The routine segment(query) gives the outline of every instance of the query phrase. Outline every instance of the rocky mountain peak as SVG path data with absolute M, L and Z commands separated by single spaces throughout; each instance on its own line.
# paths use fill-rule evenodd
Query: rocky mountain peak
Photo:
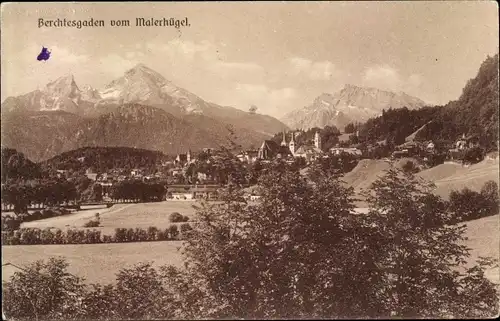
M 49 92 L 51 93 L 56 92 L 60 94 L 75 94 L 75 93 L 80 91 L 80 90 L 76 84 L 74 77 L 72 74 L 67 74 L 47 84 L 44 91 Z
M 147 80 L 153 83 L 163 85 L 167 80 L 160 74 L 152 69 L 141 63 L 137 64 L 137 65 L 125 72 L 125 78 L 129 79 L 138 80 Z
M 403 93 L 396 93 L 369 87 L 363 87 L 351 84 L 346 84 L 340 91 L 334 94 L 330 94 L 324 93 L 315 98 L 311 105 L 299 110 L 296 110 L 286 115 L 283 120 L 289 127 L 306 129 L 316 127 L 323 127 L 327 125 L 334 125 L 341 129 L 349 122 L 360 121 L 362 122 L 379 115 L 383 109 L 408 107 L 410 109 L 421 108 L 427 104 L 419 99 Z

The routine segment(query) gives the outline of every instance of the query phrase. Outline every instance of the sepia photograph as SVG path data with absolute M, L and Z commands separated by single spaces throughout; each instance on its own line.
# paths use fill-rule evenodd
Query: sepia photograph
M 10 2 L 1 4 L 1 211 L 2 313 L 3 320 L 136 320 L 375 319 L 490 319 L 499 317 L 500 284 L 499 103 L 499 7 L 496 1 L 239 1 L 230 2 Z

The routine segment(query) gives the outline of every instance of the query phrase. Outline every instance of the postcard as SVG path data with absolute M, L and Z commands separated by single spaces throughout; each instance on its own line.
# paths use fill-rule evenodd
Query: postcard
M 499 309 L 499 42 L 498 3 L 491 1 L 318 1 L 302 2 L 272 1 L 264 2 L 142 2 L 1 3 L 1 150 L 2 312 L 5 320 L 80 320 L 426 318 L 497 318 Z

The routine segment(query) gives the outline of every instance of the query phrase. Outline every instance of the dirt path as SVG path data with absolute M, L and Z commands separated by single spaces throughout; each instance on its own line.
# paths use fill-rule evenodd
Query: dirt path
M 67 228 L 79 228 L 83 227 L 83 224 L 93 218 L 94 218 L 96 213 L 99 213 L 101 217 L 116 213 L 135 204 L 117 204 L 110 208 L 106 208 L 106 206 L 90 206 L 87 208 L 67 215 L 55 217 L 29 222 L 22 223 L 21 227 L 44 228 L 58 228 L 62 229 Z

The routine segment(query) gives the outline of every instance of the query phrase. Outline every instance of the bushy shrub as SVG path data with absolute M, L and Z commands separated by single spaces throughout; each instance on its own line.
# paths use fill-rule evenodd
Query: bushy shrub
M 149 226 L 147 232 L 148 235 L 147 240 L 149 241 L 153 241 L 157 240 L 158 232 L 158 228 L 157 228 L 153 226 Z
M 181 214 L 177 212 L 172 212 L 169 217 L 169 221 L 175 223 L 179 222 L 183 222 L 184 218 L 185 217 Z
M 476 219 L 488 216 L 498 214 L 498 185 L 493 181 L 488 181 L 483 186 L 480 193 L 471 190 L 467 188 L 462 189 L 462 191 L 451 191 L 449 199 L 449 209 L 457 223 Z
M 498 184 L 494 181 L 490 180 L 485 183 L 482 188 L 480 193 L 482 195 L 492 208 L 498 210 L 499 198 L 499 193 Z
M 111 203 L 107 203 L 106 206 L 108 208 L 110 208 L 115 204 Z
M 151 226 L 147 229 L 135 228 L 116 228 L 114 235 L 101 235 L 101 231 L 95 230 L 81 230 L 69 229 L 65 231 L 57 230 L 49 228 L 43 230 L 36 228 L 22 228 L 18 230 L 2 231 L 2 245 L 23 245 L 46 244 L 84 244 L 107 243 L 139 242 L 177 240 L 181 235 L 183 239 L 192 228 L 187 222 L 180 226 L 180 232 L 177 225 L 174 224 L 162 231 L 156 227 Z
M 463 160 L 463 163 L 468 164 L 474 164 L 479 162 L 483 160 L 484 158 L 484 154 L 485 154 L 483 149 L 479 147 L 473 147 L 475 148 L 468 149 L 465 153 Z
M 115 241 L 119 243 L 121 242 L 125 242 L 126 240 L 126 229 L 124 228 L 116 228 L 115 231 Z
M 172 239 L 177 239 L 179 235 L 179 231 L 177 225 L 171 225 L 168 229 L 169 235 L 171 240 Z
M 180 235 L 184 240 L 188 235 L 189 231 L 191 231 L 193 229 L 189 223 L 184 223 L 180 225 Z
M 4 231 L 13 231 L 19 229 L 22 221 L 19 218 L 8 215 L 9 216 L 2 216 L 1 221 L 1 230 Z
M 402 167 L 403 171 L 407 173 L 417 173 L 419 170 L 418 166 L 412 161 L 408 160 Z
M 104 235 L 102 238 L 102 243 L 113 243 L 115 242 L 115 238 L 112 236 L 108 235 Z
M 100 225 L 100 221 L 98 220 L 91 220 L 87 222 L 84 225 L 84 227 L 99 227 Z
M 183 233 L 187 232 L 188 231 L 192 230 L 192 228 L 190 224 L 188 223 L 184 223 L 180 225 L 180 232 Z

